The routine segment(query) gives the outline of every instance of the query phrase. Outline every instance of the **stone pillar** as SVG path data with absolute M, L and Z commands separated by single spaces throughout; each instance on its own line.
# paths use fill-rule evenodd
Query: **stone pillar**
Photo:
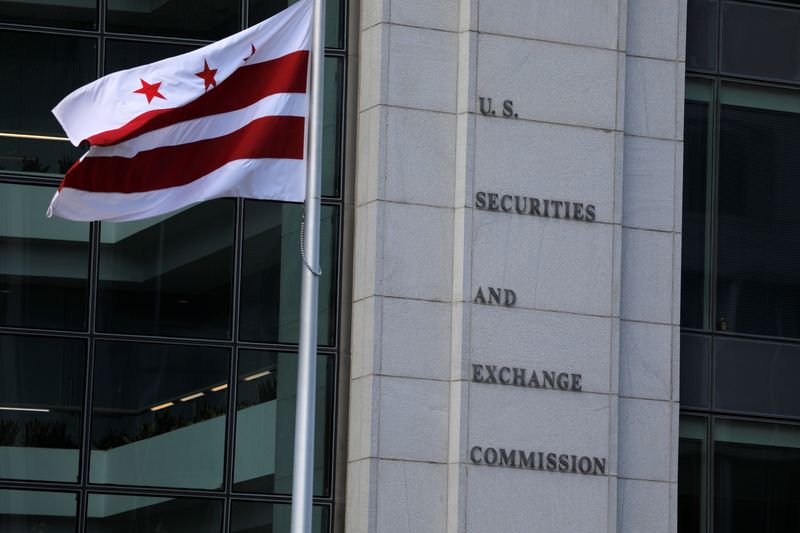
M 677 434 L 677 352 L 679 296 L 682 69 L 680 26 L 683 0 L 361 0 L 352 341 L 346 521 L 347 532 L 384 532 L 674 531 Z

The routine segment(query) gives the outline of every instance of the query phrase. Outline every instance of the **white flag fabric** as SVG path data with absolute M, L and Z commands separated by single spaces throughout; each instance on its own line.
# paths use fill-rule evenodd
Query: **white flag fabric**
M 312 1 L 302 0 L 268 20 L 204 48 L 151 64 L 111 74 L 72 92 L 52 110 L 75 146 L 87 140 L 90 150 L 68 171 L 46 214 L 81 221 L 103 220 L 116 221 L 134 220 L 167 213 L 196 202 L 229 196 L 299 202 L 304 201 L 306 176 L 305 145 L 305 125 L 309 107 L 307 95 Z

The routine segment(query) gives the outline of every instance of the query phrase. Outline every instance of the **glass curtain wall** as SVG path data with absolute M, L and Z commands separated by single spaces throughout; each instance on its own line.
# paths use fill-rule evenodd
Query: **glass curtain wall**
M 773 533 L 800 530 L 800 486 L 795 482 L 800 461 L 800 401 L 795 378 L 800 369 L 800 112 L 800 3 L 793 1 L 688 0 L 686 101 L 685 106 L 682 279 L 681 396 L 682 415 L 680 429 L 678 531 L 682 533 Z
M 0 42 L 9 75 L 0 100 L 0 529 L 3 533 L 42 532 L 174 532 L 209 533 L 286 531 L 290 520 L 301 261 L 299 248 L 302 205 L 226 198 L 211 201 L 158 217 L 127 223 L 80 223 L 45 218 L 45 210 L 64 173 L 84 151 L 69 144 L 49 110 L 69 92 L 105 74 L 187 52 L 266 19 L 291 4 L 292 0 L 163 0 L 156 2 L 121 0 L 0 0 Z M 332 530 L 336 379 L 339 366 L 340 278 L 343 195 L 343 144 L 346 59 L 345 0 L 327 0 L 327 22 L 321 258 L 313 527 L 318 533 Z

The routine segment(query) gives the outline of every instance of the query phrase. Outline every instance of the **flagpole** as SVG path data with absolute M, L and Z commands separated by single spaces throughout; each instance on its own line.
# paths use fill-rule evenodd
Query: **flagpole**
M 323 83 L 324 77 L 324 29 L 325 19 L 324 0 L 313 0 L 310 107 L 308 137 L 308 168 L 305 205 L 304 225 L 301 229 L 303 259 L 300 318 L 299 359 L 298 363 L 293 475 L 291 533 L 307 533 L 311 531 L 314 461 L 314 428 L 315 416 L 318 283 L 321 176 Z

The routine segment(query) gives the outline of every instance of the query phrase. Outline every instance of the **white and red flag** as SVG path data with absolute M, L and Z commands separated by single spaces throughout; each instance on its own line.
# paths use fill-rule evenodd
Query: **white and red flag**
M 108 75 L 72 92 L 52 110 L 74 145 L 88 141 L 90 150 L 68 171 L 48 210 L 48 215 L 83 221 L 99 220 L 118 221 L 134 220 L 166 213 L 196 202 L 228 196 L 303 202 L 306 182 L 305 125 L 309 108 L 307 90 L 312 0 L 302 0 L 268 20 L 206 47 L 169 59 Z

